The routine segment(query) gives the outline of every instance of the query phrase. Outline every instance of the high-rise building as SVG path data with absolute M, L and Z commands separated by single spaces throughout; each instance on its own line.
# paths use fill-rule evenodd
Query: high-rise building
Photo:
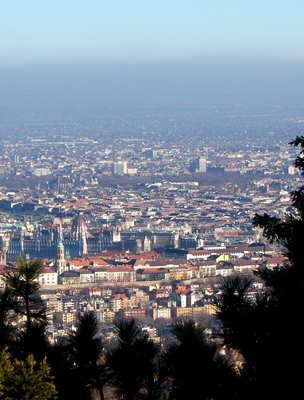
M 206 166 L 207 163 L 205 158 L 198 157 L 197 159 L 193 159 L 190 164 L 190 168 L 191 172 L 200 172 L 205 173 L 207 169 Z
M 113 164 L 113 174 L 127 174 L 127 162 L 125 161 L 123 162 L 118 162 Z
M 146 158 L 148 158 L 152 159 L 156 157 L 157 157 L 157 151 L 152 149 L 145 149 L 144 154 Z

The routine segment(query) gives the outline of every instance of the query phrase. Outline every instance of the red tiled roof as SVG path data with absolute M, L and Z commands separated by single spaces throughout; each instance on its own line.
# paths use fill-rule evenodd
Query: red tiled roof
M 43 273 L 52 273 L 56 274 L 58 273 L 53 270 L 49 268 L 42 268 L 44 269 L 40 272 Z
M 169 269 L 165 268 L 151 268 L 147 269 L 139 269 L 138 268 L 137 273 L 147 274 L 156 273 L 168 273 L 169 271 Z

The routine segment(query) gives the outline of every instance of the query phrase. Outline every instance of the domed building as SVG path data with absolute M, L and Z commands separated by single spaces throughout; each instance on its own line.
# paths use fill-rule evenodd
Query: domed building
M 87 226 L 83 218 L 79 216 L 76 216 L 72 223 L 71 232 L 71 239 L 74 240 L 80 240 L 83 235 L 85 235 L 87 238 Z

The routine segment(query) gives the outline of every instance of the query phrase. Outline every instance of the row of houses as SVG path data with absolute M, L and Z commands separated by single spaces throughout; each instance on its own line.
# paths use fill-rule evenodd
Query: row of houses
M 126 267 L 122 267 L 108 266 L 110 267 L 93 268 L 86 268 L 75 270 L 71 270 L 63 272 L 58 278 L 58 284 L 72 284 L 91 283 L 108 282 L 106 283 L 132 282 L 136 281 L 136 273 L 134 269 Z
M 78 259 L 66 261 L 66 268 L 64 272 L 60 274 L 52 268 L 55 266 L 51 263 L 46 266 L 40 274 L 38 280 L 42 287 L 50 285 L 63 284 L 73 285 L 77 284 L 130 282 L 141 281 L 164 281 L 185 280 L 195 278 L 219 276 L 227 276 L 239 273 L 244 274 L 251 274 L 259 268 L 263 267 L 272 269 L 283 264 L 283 259 L 280 257 L 248 257 L 238 258 L 224 252 L 219 255 L 214 254 L 206 259 L 198 259 L 189 261 L 184 259 L 167 259 L 163 257 L 155 258 L 145 258 L 123 259 L 115 262 L 101 258 L 87 259 Z M 12 268 L 4 264 L 0 266 L 0 287 L 4 287 L 4 282 L 3 275 Z
M 227 261 L 217 259 L 208 261 L 201 261 L 196 263 L 196 265 L 192 266 L 176 268 L 152 268 L 138 269 L 136 272 L 136 280 L 139 281 L 168 280 L 182 280 L 194 278 L 220 276 L 227 276 L 239 273 L 249 275 L 259 268 L 267 268 L 272 269 L 278 266 L 283 266 L 283 259 L 280 257 L 273 257 L 275 258 L 260 259 L 256 260 L 252 259 L 240 259 L 232 260 L 228 259 Z

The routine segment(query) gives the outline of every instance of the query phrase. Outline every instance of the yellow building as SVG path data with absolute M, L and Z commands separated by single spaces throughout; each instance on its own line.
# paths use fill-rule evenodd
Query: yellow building
M 54 314 L 54 322 L 60 324 L 71 324 L 76 320 L 77 314 L 78 313 L 62 312 L 57 312 L 55 313 Z
M 115 312 L 107 308 L 103 308 L 105 309 L 100 310 L 100 321 L 108 323 L 109 322 L 113 322 L 115 318 L 116 315 Z
M 204 312 L 204 307 L 174 307 L 172 308 L 171 309 L 171 317 L 173 318 L 190 317 L 194 318 L 198 316 Z
M 187 269 L 179 269 L 173 270 L 174 269 L 170 270 L 170 280 L 183 280 L 191 278 L 192 274 L 192 271 Z
M 220 255 L 220 256 L 216 258 L 216 261 L 217 263 L 221 261 L 230 261 L 230 255 L 228 254 L 224 254 Z
M 203 312 L 208 315 L 215 315 L 217 310 L 217 309 L 216 305 L 211 303 L 206 303 L 208 304 L 205 304 L 203 308 Z

